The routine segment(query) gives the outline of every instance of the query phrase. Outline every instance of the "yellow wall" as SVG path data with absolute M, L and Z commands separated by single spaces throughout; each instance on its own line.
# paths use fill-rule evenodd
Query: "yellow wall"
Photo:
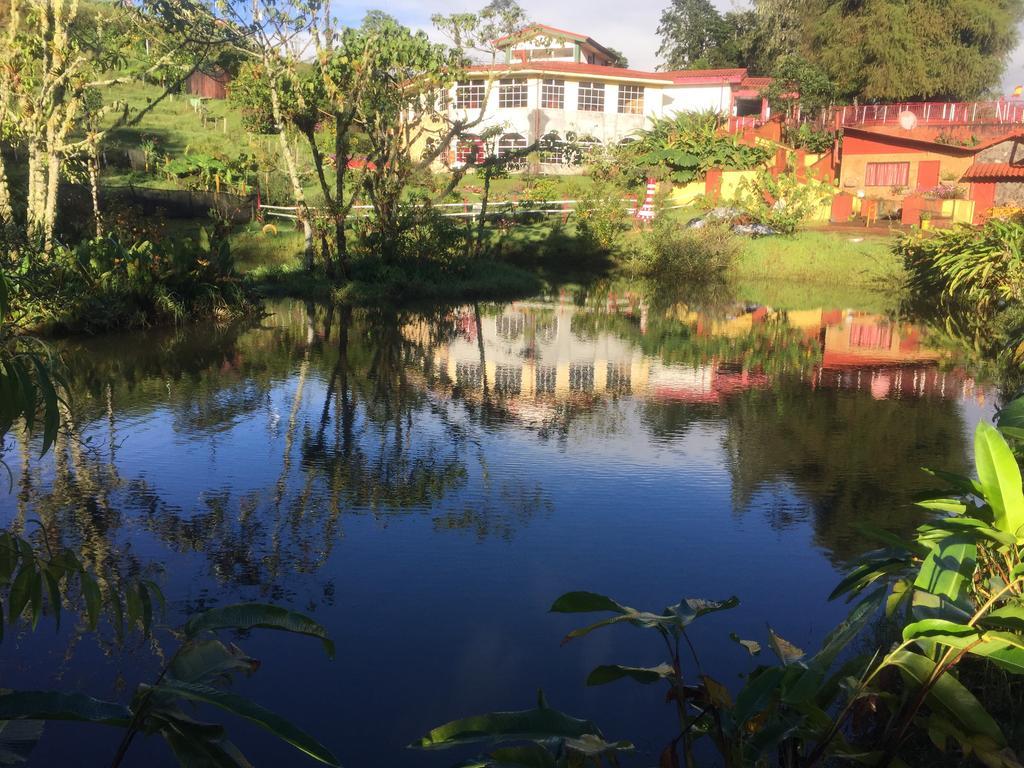
M 700 181 L 695 181 L 685 185 L 674 186 L 669 198 L 670 205 L 687 206 L 692 205 L 698 198 L 706 193 L 706 186 L 704 180 Z
M 973 162 L 973 157 L 953 157 L 937 153 L 880 153 L 876 154 L 844 154 L 841 166 L 840 185 L 843 190 L 853 194 L 862 189 L 868 197 L 899 200 L 902 196 L 893 194 L 889 187 L 864 187 L 867 163 L 910 162 L 908 190 L 915 190 L 918 186 L 918 170 L 921 161 L 936 160 L 940 161 L 939 171 L 941 180 L 943 174 L 954 173 L 958 180 Z

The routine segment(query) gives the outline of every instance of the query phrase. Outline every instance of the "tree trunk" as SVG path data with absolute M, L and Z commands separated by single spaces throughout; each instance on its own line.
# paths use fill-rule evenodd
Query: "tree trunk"
M 13 211 L 11 203 L 10 188 L 7 176 L 6 169 L 2 153 L 0 151 L 0 230 L 13 225 Z
M 48 157 L 45 214 L 43 231 L 44 237 L 44 248 L 47 253 L 51 253 L 54 243 L 54 239 L 59 187 L 60 168 L 61 164 L 59 154 L 51 151 Z
M 349 153 L 349 140 L 346 129 L 340 115 L 335 114 L 335 146 L 336 168 L 335 195 L 336 206 L 335 217 L 336 246 L 337 250 L 337 262 L 341 275 L 347 282 L 350 278 L 349 262 L 347 253 L 346 230 L 346 219 L 347 209 L 344 203 L 345 197 L 344 185 L 346 176 Z
M 306 271 L 310 271 L 313 266 L 313 230 L 301 183 L 299 179 L 294 153 L 288 143 L 284 118 L 280 103 L 278 84 L 276 77 L 270 77 L 270 90 L 272 114 L 292 189 L 293 198 L 299 219 L 303 226 L 304 234 L 303 266 Z M 269 69 L 273 66 L 268 56 L 264 56 L 264 64 Z
M 27 149 L 28 159 L 28 186 L 26 202 L 26 216 L 27 230 L 30 237 L 34 239 L 42 239 L 45 214 L 46 199 L 45 195 L 46 185 L 46 170 L 48 159 L 39 139 L 30 136 Z
M 93 211 L 96 238 L 99 239 L 104 236 L 98 189 L 99 167 L 99 160 L 98 147 L 91 145 L 89 160 L 89 174 L 90 188 Z

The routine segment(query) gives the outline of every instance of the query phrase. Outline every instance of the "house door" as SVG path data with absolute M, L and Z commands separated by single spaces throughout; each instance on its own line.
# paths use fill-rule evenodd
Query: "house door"
M 918 177 L 917 190 L 922 191 L 933 189 L 938 186 L 940 173 L 940 161 L 936 160 L 929 160 L 927 161 L 921 161 L 918 166 Z
M 974 224 L 982 224 L 985 216 L 995 204 L 996 190 L 996 185 L 993 181 L 988 183 L 973 183 L 971 186 L 971 199 L 975 201 L 974 220 Z

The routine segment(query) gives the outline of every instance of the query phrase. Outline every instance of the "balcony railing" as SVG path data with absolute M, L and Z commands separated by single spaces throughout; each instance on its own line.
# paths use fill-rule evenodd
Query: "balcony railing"
M 1006 124 L 1024 124 L 1024 101 L 999 100 L 984 102 L 921 102 L 841 106 L 832 108 L 832 121 L 835 128 L 886 125 L 899 125 L 902 113 L 910 113 L 915 116 L 918 125 Z

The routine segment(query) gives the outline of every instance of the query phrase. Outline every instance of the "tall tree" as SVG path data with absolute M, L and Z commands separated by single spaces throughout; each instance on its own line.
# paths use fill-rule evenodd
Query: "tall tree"
M 836 83 L 842 95 L 870 100 L 907 100 L 924 99 L 969 100 L 984 96 L 997 86 L 1009 56 L 1018 43 L 1018 26 L 1024 16 L 1024 4 L 1019 0 L 868 0 L 858 3 L 826 0 L 818 13 L 807 14 L 805 44 L 808 50 Z
M 723 17 L 709 0 L 674 0 L 662 13 L 658 29 L 658 33 L 662 41 L 658 53 L 665 61 L 664 68 L 670 70 L 692 68 L 705 68 L 729 65 L 733 62 L 726 61 L 723 42 L 727 36 L 727 29 Z

